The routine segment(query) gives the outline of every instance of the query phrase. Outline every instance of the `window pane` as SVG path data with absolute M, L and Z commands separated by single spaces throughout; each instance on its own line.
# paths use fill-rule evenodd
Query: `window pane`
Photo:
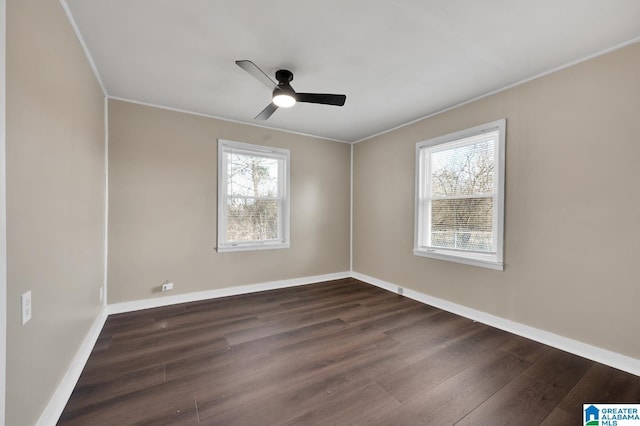
M 431 153 L 431 196 L 450 196 L 471 195 L 492 194 L 494 190 L 494 141 L 490 140 Z
M 431 246 L 435 247 L 490 252 L 495 251 L 493 244 L 493 198 L 466 198 L 458 199 L 432 200 L 431 208 Z
M 244 154 L 232 153 L 228 153 L 228 195 L 235 196 L 266 197 L 278 197 L 278 159 Z
M 278 200 L 272 200 L 237 198 L 229 197 L 227 204 L 227 240 L 234 241 L 269 240 L 278 238 Z

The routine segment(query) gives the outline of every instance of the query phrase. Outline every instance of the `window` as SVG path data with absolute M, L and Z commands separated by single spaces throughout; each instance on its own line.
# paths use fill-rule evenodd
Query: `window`
M 222 140 L 218 140 L 218 252 L 283 248 L 289 248 L 289 150 Z
M 503 232 L 505 119 L 470 129 L 418 143 L 416 147 L 416 205 L 414 255 L 422 256 L 474 265 L 499 270 L 503 270 Z

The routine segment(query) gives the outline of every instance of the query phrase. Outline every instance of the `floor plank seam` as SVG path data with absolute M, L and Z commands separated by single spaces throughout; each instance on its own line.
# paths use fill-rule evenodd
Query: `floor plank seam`
M 198 423 L 201 423 L 199 412 L 197 400 L 196 395 L 193 395 L 195 406 Z

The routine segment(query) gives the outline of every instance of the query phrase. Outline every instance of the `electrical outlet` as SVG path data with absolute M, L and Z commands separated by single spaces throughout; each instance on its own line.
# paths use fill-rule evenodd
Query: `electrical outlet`
M 173 282 L 166 281 L 162 286 L 162 291 L 165 292 L 173 289 Z
M 102 303 L 103 300 L 104 294 L 104 287 L 102 286 L 100 286 L 99 291 L 99 299 Z
M 32 315 L 32 305 L 31 290 L 21 295 L 22 313 L 22 325 L 24 325 L 31 319 Z

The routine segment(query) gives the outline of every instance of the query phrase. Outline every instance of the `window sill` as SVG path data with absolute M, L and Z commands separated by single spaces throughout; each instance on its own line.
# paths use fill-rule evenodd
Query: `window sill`
M 290 247 L 290 242 L 284 242 L 282 243 L 273 243 L 239 244 L 235 245 L 221 246 L 217 247 L 217 252 L 229 252 L 252 251 L 262 250 L 279 249 L 285 249 Z
M 413 249 L 413 255 L 458 263 L 490 269 L 499 271 L 503 271 L 504 266 L 502 262 L 495 261 L 495 256 L 488 255 L 474 254 L 463 256 L 449 252 L 433 249 Z

